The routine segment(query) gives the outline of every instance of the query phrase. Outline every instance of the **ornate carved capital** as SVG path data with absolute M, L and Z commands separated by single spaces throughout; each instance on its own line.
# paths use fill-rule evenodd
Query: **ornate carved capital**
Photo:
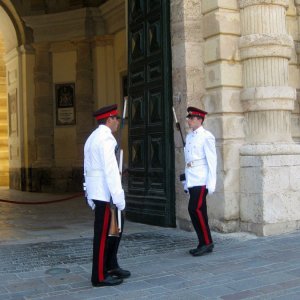
M 262 5 L 271 5 L 269 4 L 283 6 L 286 8 L 288 8 L 289 2 L 289 0 L 240 0 L 239 4 L 241 9 L 242 9 L 249 6 Z

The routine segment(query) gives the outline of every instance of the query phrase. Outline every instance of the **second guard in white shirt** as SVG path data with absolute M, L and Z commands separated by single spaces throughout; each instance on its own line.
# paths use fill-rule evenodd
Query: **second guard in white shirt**
M 185 147 L 184 151 L 185 155 L 185 178 L 184 189 L 189 192 L 190 196 L 188 208 L 192 223 L 198 236 L 198 244 L 196 248 L 189 251 L 192 256 L 200 256 L 206 253 L 212 252 L 214 245 L 212 239 L 208 221 L 206 199 L 206 194 L 211 194 L 215 191 L 216 181 L 216 172 L 217 160 L 215 142 L 214 136 L 208 131 L 203 128 L 202 124 L 207 113 L 200 109 L 193 107 L 188 107 L 188 113 L 187 118 L 189 127 L 192 131 L 187 135 Z

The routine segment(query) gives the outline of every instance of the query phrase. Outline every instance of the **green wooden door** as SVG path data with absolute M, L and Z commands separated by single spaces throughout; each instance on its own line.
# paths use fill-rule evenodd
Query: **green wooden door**
M 129 133 L 129 171 L 126 216 L 132 220 L 144 223 L 165 226 L 175 226 L 174 161 L 173 129 L 172 122 L 171 63 L 170 40 L 169 26 L 170 22 L 169 12 L 170 6 L 169 0 L 128 0 L 128 73 L 129 111 L 128 115 Z

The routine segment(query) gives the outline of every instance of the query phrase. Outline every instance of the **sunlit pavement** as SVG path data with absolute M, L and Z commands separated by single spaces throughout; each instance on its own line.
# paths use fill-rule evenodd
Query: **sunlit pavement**
M 300 232 L 280 236 L 263 238 L 244 233 L 226 234 L 213 233 L 215 248 L 213 253 L 200 257 L 192 257 L 187 251 L 195 246 L 196 237 L 194 232 L 187 232 L 172 228 L 164 228 L 140 224 L 127 221 L 119 252 L 119 261 L 122 267 L 131 271 L 132 275 L 121 285 L 113 287 L 93 288 L 90 283 L 92 245 L 93 213 L 86 205 L 83 197 L 78 195 L 71 199 L 50 204 L 29 205 L 0 202 L 0 299 L 138 299 L 300 299 Z M 73 195 L 27 193 L 3 189 L 0 192 L 0 199 L 18 202 L 47 202 L 67 198 Z

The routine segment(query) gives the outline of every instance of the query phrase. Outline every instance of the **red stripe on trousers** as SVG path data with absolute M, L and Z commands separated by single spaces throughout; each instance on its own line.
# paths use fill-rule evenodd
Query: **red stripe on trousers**
M 202 186 L 201 189 L 200 195 L 198 201 L 197 209 L 196 210 L 201 227 L 203 232 L 204 238 L 206 245 L 210 244 L 210 240 L 209 239 L 207 230 L 203 216 L 200 209 L 201 206 L 203 201 L 203 196 L 205 192 L 206 188 L 206 186 Z
M 99 257 L 98 266 L 98 275 L 99 281 L 103 281 L 105 279 L 104 276 L 104 254 L 106 242 L 109 219 L 109 216 L 110 212 L 109 205 L 106 205 L 104 217 L 104 220 L 102 230 L 100 242 L 99 252 L 98 259 Z

